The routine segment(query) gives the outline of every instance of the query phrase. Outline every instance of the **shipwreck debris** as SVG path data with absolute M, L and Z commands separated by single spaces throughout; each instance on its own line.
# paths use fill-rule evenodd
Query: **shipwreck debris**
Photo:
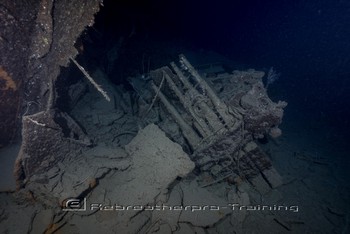
M 282 134 L 278 126 L 281 122 L 286 102 L 273 103 L 268 97 L 262 82 L 263 73 L 252 70 L 238 74 L 237 70 L 229 75 L 225 74 L 225 82 L 231 82 L 227 86 L 236 86 L 232 90 L 238 92 L 224 95 L 220 98 L 216 91 L 211 86 L 191 64 L 184 55 L 179 55 L 179 65 L 173 62 L 168 66 L 151 71 L 150 75 L 152 79 L 151 86 L 162 104 L 179 126 L 191 150 L 191 158 L 196 162 L 196 166 L 202 171 L 208 171 L 215 181 L 220 181 L 234 173 L 242 178 L 248 179 L 261 175 L 270 187 L 275 187 L 281 184 L 281 178 L 273 167 L 269 158 L 253 141 L 268 134 L 276 136 Z M 231 98 L 237 99 L 237 94 L 240 100 L 233 102 Z
M 92 91 L 89 97 L 78 104 L 82 110 L 73 110 L 71 116 L 57 109 L 51 109 L 23 117 L 23 133 L 24 139 L 17 163 L 16 173 L 21 193 L 33 190 L 33 199 L 55 209 L 55 217 L 65 216 L 61 219 L 55 218 L 47 228 L 67 232 L 89 231 L 104 227 L 107 230 L 150 233 L 159 230 L 171 231 L 175 232 L 188 229 L 204 231 L 217 226 L 234 226 L 236 230 L 241 230 L 247 213 L 234 214 L 230 211 L 197 213 L 194 217 L 191 212 L 186 211 L 157 213 L 146 210 L 132 210 L 127 213 L 113 214 L 99 210 L 87 211 L 85 215 L 71 213 L 63 216 L 62 208 L 68 198 L 86 198 L 108 206 L 113 203 L 121 205 L 159 206 L 166 204 L 177 206 L 187 206 L 196 201 L 201 205 L 211 202 L 222 206 L 229 202 L 240 202 L 240 204 L 249 204 L 249 192 L 253 189 L 262 196 L 282 184 L 282 179 L 263 150 L 255 143 L 255 139 L 275 132 L 280 133 L 278 127 L 283 115 L 284 102 L 274 103 L 268 97 L 261 80 L 264 74 L 253 70 L 228 74 L 217 73 L 209 78 L 201 76 L 202 72 L 195 69 L 185 56 L 180 55 L 180 62 L 151 71 L 145 92 L 150 92 L 144 102 L 137 102 L 125 90 L 107 85 L 105 76 L 97 71 L 94 75 L 112 97 L 112 102 L 107 102 Z M 227 195 L 213 194 L 212 188 L 224 189 Z M 81 225 L 82 220 L 90 225 Z M 126 134 L 131 141 L 125 140 Z M 222 85 L 217 85 L 218 79 Z

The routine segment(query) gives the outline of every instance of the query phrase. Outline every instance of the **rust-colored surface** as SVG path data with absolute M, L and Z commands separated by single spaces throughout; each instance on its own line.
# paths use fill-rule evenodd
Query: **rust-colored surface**
M 16 83 L 12 78 L 2 66 L 0 66 L 0 125 L 0 148 L 7 144 L 9 142 L 15 137 L 16 131 L 17 118 L 17 114 L 19 107 L 19 96 L 18 87 Z
M 20 99 L 21 101 L 22 85 L 26 72 L 26 64 L 29 53 L 30 41 L 30 37 L 35 16 L 35 12 L 39 1 L 30 0 L 28 1 L 17 1 L 3 0 L 0 5 L 0 148 L 7 144 L 17 136 L 16 133 L 19 133 L 18 129 L 20 125 L 20 118 L 17 118 L 21 108 Z
M 3 68 L 4 67 L 0 66 L 0 90 L 3 91 L 11 91 L 15 92 L 17 90 L 17 86 L 13 79 L 10 76 Z

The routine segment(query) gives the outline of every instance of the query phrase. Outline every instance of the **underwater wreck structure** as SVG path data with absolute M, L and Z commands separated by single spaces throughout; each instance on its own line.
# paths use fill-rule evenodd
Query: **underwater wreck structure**
M 168 203 L 189 205 L 194 203 L 207 204 L 212 201 L 222 204 L 236 202 L 249 203 L 248 196 L 241 187 L 240 194 L 236 194 L 235 188 L 240 186 L 241 181 L 247 182 L 263 193 L 280 185 L 282 181 L 268 156 L 254 141 L 267 136 L 277 137 L 282 133 L 278 126 L 282 121 L 283 112 L 286 102 L 273 103 L 268 96 L 262 80 L 264 72 L 254 70 L 226 72 L 219 67 L 211 65 L 200 67 L 193 66 L 184 55 L 179 55 L 179 61 L 152 71 L 146 79 L 131 78 L 135 91 L 128 91 L 114 85 L 100 71 L 91 74 L 111 98 L 109 102 L 98 96 L 94 86 L 84 80 L 69 86 L 58 79 L 62 68 L 70 65 L 79 52 L 74 46 L 81 32 L 94 23 L 94 14 L 99 11 L 101 1 L 80 1 L 47 1 L 37 2 L 33 5 L 26 1 L 15 3 L 8 1 L 0 6 L 0 18 L 9 23 L 2 25 L 1 40 L 0 81 L 6 86 L 1 86 L 0 109 L 6 109 L 10 114 L 1 116 L 1 128 L 6 133 L 12 133 L 16 117 L 21 121 L 20 127 L 22 140 L 14 171 L 17 183 L 16 199 L 21 203 L 29 201 L 36 207 L 23 211 L 23 217 L 27 217 L 23 223 L 23 229 L 18 225 L 8 225 L 8 232 L 26 232 L 30 229 L 51 232 L 61 229 L 69 233 L 82 231 L 86 227 L 106 230 L 150 233 L 158 227 L 176 229 L 184 223 L 189 223 L 201 229 L 212 227 L 229 214 L 203 213 L 203 219 L 194 217 L 190 213 L 182 212 L 163 215 L 169 226 L 160 224 L 155 213 L 146 210 L 130 212 L 126 215 L 115 214 L 119 219 L 107 219 L 103 212 L 94 211 L 82 216 L 64 210 L 67 199 L 88 197 L 90 201 L 130 205 L 137 204 L 142 206 Z M 216 197 L 205 189 L 227 181 L 232 187 L 229 198 Z M 10 209 L 1 210 L 1 218 L 9 223 L 15 224 L 21 207 L 11 213 Z M 71 110 L 67 112 L 59 108 L 58 99 L 66 94 L 59 90 L 69 90 L 67 98 L 71 100 Z M 139 100 L 132 100 L 131 92 L 140 94 Z M 1 145 L 6 145 L 10 140 L 1 138 Z M 197 191 L 196 198 L 191 197 L 192 189 Z M 15 33 L 18 31 L 28 32 L 29 36 Z M 87 225 L 78 225 L 82 218 Z M 238 219 L 232 214 L 232 222 Z M 131 140 L 126 141 L 126 133 Z M 19 37 L 15 40 L 6 39 Z
M 223 74 L 210 79 L 208 83 L 191 64 L 184 55 L 179 55 L 179 66 L 172 62 L 170 67 L 166 66 L 150 72 L 152 83 L 151 85 L 156 95 L 169 113 L 179 126 L 188 144 L 192 151 L 191 158 L 202 171 L 208 172 L 214 181 L 235 175 L 245 178 L 252 178 L 261 175 L 271 187 L 277 187 L 281 182 L 277 173 L 266 154 L 254 143 L 254 139 L 264 137 L 268 134 L 274 137 L 278 136 L 280 132 L 278 125 L 282 122 L 283 108 L 288 104 L 284 102 L 273 103 L 268 97 L 262 82 L 263 73 L 252 70 L 244 72 L 235 71 L 231 74 Z M 219 81 L 219 86 L 214 86 Z
M 159 108 L 165 118 L 149 119 L 144 122 L 158 124 L 168 137 L 179 144 L 195 163 L 199 172 L 201 186 L 206 186 L 225 179 L 247 179 L 256 184 L 265 183 L 273 189 L 283 183 L 278 173 L 273 167 L 270 159 L 259 147 L 255 142 L 256 139 L 263 138 L 267 135 L 277 137 L 282 133 L 278 126 L 282 121 L 283 109 L 288 103 L 280 101 L 274 104 L 268 97 L 262 81 L 263 73 L 255 70 L 241 71 L 235 71 L 231 74 L 226 73 L 204 78 L 200 75 L 200 71 L 194 68 L 184 55 L 180 55 L 179 65 L 173 62 L 168 66 L 157 69 L 150 72 L 150 78 L 140 92 L 148 91 L 152 98 L 147 105 L 148 110 L 155 107 L 155 103 L 160 103 Z M 57 109 L 52 109 L 23 117 L 23 128 L 22 132 L 23 140 L 21 150 L 17 161 L 15 173 L 19 188 L 24 187 L 30 177 L 45 174 L 70 155 L 74 158 L 76 151 L 82 147 L 88 149 L 96 145 L 76 121 L 67 114 Z M 178 127 L 177 135 L 172 134 L 171 129 L 175 123 Z M 169 120 L 169 114 L 173 122 L 164 124 L 164 120 Z M 145 120 L 145 113 L 141 119 Z

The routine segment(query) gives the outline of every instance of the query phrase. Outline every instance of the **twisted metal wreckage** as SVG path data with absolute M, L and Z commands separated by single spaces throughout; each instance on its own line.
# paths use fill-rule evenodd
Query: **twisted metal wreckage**
M 273 188 L 281 184 L 280 176 L 272 166 L 270 159 L 254 142 L 254 138 L 261 138 L 268 133 L 273 137 L 280 136 L 280 131 L 277 126 L 281 123 L 285 102 L 273 103 L 268 97 L 262 82 L 263 72 L 257 72 L 253 70 L 246 72 L 236 72 L 215 77 L 212 83 L 218 80 L 222 83 L 217 91 L 223 95 L 221 99 L 193 66 L 189 62 L 184 55 L 179 55 L 179 67 L 172 61 L 171 68 L 166 66 L 151 72 L 152 82 L 152 87 L 157 96 L 179 126 L 192 151 L 191 158 L 202 172 L 208 172 L 215 182 L 234 175 L 244 178 L 252 179 L 259 175 Z
M 85 224 L 98 225 L 100 216 L 80 216 L 62 211 L 63 201 L 68 198 L 79 198 L 87 196 L 93 201 L 109 202 L 114 201 L 119 204 L 138 204 L 143 205 L 170 202 L 159 194 L 167 192 L 168 198 L 173 196 L 177 202 L 186 205 L 197 203 L 206 204 L 213 195 L 204 188 L 226 179 L 237 187 L 240 179 L 249 181 L 257 190 L 264 191 L 276 187 L 282 183 L 279 175 L 273 167 L 269 158 L 254 141 L 267 135 L 277 138 L 281 133 L 278 127 L 282 120 L 285 102 L 274 103 L 268 97 L 262 81 L 264 73 L 253 70 L 226 72 L 217 67 L 209 66 L 195 69 L 184 56 L 180 54 L 180 62 L 152 71 L 143 91 L 151 94 L 143 106 L 155 113 L 161 113 L 154 119 L 142 116 L 148 125 L 141 129 L 129 143 L 117 144 L 112 139 L 122 135 L 119 128 L 125 119 L 131 119 L 133 128 L 140 119 L 131 109 L 130 93 L 112 85 L 102 85 L 109 95 L 90 77 L 89 81 L 111 102 L 101 106 L 97 97 L 85 100 L 105 109 L 101 110 L 108 118 L 103 121 L 98 119 L 98 113 L 89 113 L 92 109 L 84 109 L 80 123 L 72 113 L 66 113 L 57 106 L 60 89 L 69 89 L 77 93 L 72 109 L 77 109 L 79 96 L 84 98 L 84 89 L 77 89 L 58 82 L 62 66 L 66 67 L 71 61 L 87 74 L 73 58 L 79 53 L 74 44 L 86 26 L 94 24 L 94 14 L 99 11 L 100 0 L 90 1 L 65 1 L 22 2 L 5 1 L 0 7 L 0 18 L 9 23 L 1 24 L 0 37 L 1 41 L 0 76 L 2 96 L 0 106 L 10 114 L 1 116 L 1 129 L 5 129 L 0 140 L 0 146 L 5 145 L 10 141 L 3 136 L 13 135 L 14 116 L 19 116 L 22 121 L 21 146 L 15 165 L 15 174 L 18 192 L 14 193 L 19 202 L 31 200 L 35 206 L 23 211 L 21 206 L 1 210 L 1 217 L 10 224 L 7 228 L 22 229 L 11 232 L 27 232 L 33 228 L 54 231 L 64 226 L 69 229 L 75 227 L 65 224 L 85 218 L 87 222 L 79 228 L 85 228 Z M 122 232 L 121 226 L 130 224 L 126 229 L 135 227 L 136 233 L 143 228 L 152 228 L 154 223 L 148 211 L 132 213 L 110 220 L 99 227 Z M 201 212 L 206 218 L 201 219 L 183 212 L 172 218 L 174 231 L 179 220 L 204 228 L 213 225 L 226 216 L 213 212 L 209 213 Z M 173 183 L 177 177 L 184 177 L 193 172 L 195 180 L 190 176 L 188 180 L 198 182 L 200 187 L 193 185 L 200 196 L 191 197 L 193 186 L 181 182 L 181 193 L 177 193 Z M 108 130 L 101 141 L 94 142 L 89 132 L 82 128 L 83 124 L 89 124 L 91 128 L 103 128 Z M 243 192 L 237 195 L 232 185 L 231 199 L 215 198 L 220 203 L 245 201 L 249 205 L 247 194 Z M 31 217 L 22 225 L 17 225 L 19 213 L 24 217 Z M 47 226 L 43 225 L 41 217 L 48 217 Z M 233 214 L 232 219 L 237 222 L 237 217 Z M 142 105 L 138 103 L 140 112 Z M 18 34 L 19 30 L 26 33 Z
M 245 178 L 255 177 L 261 175 L 273 187 L 272 178 L 277 178 L 278 173 L 274 170 L 269 159 L 255 143 L 254 139 L 262 137 L 266 134 L 276 137 L 281 134 L 277 126 L 281 123 L 285 102 L 273 103 L 268 97 L 261 79 L 265 73 L 252 70 L 244 71 L 235 71 L 231 74 L 223 73 L 214 76 L 206 75 L 204 80 L 200 69 L 196 70 L 181 54 L 179 67 L 174 63 L 151 72 L 155 94 L 180 127 L 186 142 L 179 142 L 183 148 L 190 148 L 187 152 L 202 171 L 208 172 L 213 181 L 226 177 L 233 173 Z M 75 151 L 92 145 L 89 137 L 69 115 L 55 107 L 57 95 L 55 87 L 60 66 L 67 66 L 70 59 L 75 57 L 78 52 L 73 45 L 85 26 L 93 24 L 93 14 L 98 11 L 101 1 L 92 1 L 87 4 L 64 2 L 54 3 L 56 11 L 55 15 L 51 15 L 50 10 L 54 6 L 49 2 L 44 2 L 31 8 L 27 3 L 12 6 L 10 1 L 1 10 L 1 16 L 6 18 L 11 13 L 7 9 L 14 9 L 11 14 L 19 14 L 18 18 L 29 18 L 20 13 L 27 12 L 32 17 L 38 13 L 41 17 L 31 21 L 23 20 L 25 24 L 19 25 L 14 22 L 4 25 L 8 36 L 21 36 L 14 32 L 34 27 L 33 38 L 29 42 L 25 36 L 19 40 L 27 42 L 16 47 L 14 43 L 18 40 L 6 40 L 8 48 L 18 48 L 17 56 L 11 56 L 11 50 L 3 50 L 4 57 L 12 59 L 2 61 L 1 79 L 10 80 L 6 74 L 12 74 L 15 83 L 20 84 L 20 78 L 24 77 L 22 88 L 27 96 L 22 100 L 28 103 L 39 103 L 29 107 L 22 117 L 22 146 L 16 162 L 15 172 L 18 188 L 24 187 L 32 176 L 50 170 L 67 156 Z M 48 29 L 44 33 L 33 26 L 44 22 Z M 27 59 L 30 66 L 17 66 Z M 70 14 L 70 11 L 84 9 L 78 14 Z M 77 30 L 64 30 L 74 24 Z M 8 102 L 7 107 L 15 106 Z M 33 12 L 21 11 L 22 8 Z M 19 110 L 13 110 L 14 116 Z M 22 47 L 31 48 L 25 51 Z M 14 91 L 9 87 L 9 92 Z
M 282 183 L 280 176 L 273 167 L 269 158 L 254 141 L 268 134 L 273 137 L 277 137 L 282 133 L 278 127 L 282 120 L 283 108 L 288 104 L 284 102 L 273 103 L 268 97 L 262 81 L 264 73 L 253 70 L 243 72 L 235 71 L 231 74 L 223 73 L 213 77 L 207 76 L 208 83 L 190 63 L 184 55 L 180 55 L 179 66 L 172 62 L 170 67 L 166 66 L 150 72 L 151 81 L 150 86 L 153 90 L 154 96 L 150 109 L 158 99 L 180 128 L 185 141 L 179 142 L 196 164 L 201 173 L 201 183 L 203 187 L 227 178 L 236 178 L 249 179 L 253 184 L 266 183 L 273 189 Z M 89 138 L 74 120 L 67 114 L 55 110 L 51 110 L 23 117 L 23 138 L 22 149 L 17 163 L 16 172 L 18 184 L 23 187 L 31 176 L 51 169 L 52 165 L 62 161 L 62 157 L 53 157 L 59 150 L 61 155 L 68 154 L 67 150 L 72 150 L 75 144 L 89 146 L 93 145 Z M 33 138 L 33 133 L 46 137 L 38 141 L 37 137 Z M 164 131 L 176 142 L 176 137 L 172 137 L 165 127 Z

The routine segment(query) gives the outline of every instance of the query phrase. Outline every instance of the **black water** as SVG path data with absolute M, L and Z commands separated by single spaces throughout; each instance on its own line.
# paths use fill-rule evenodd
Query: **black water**
M 131 75 L 136 71 L 143 73 L 150 69 L 159 67 L 175 59 L 177 54 L 186 49 L 196 51 L 204 50 L 209 51 L 214 51 L 245 67 L 266 70 L 272 66 L 282 74 L 281 79 L 271 87 L 270 94 L 273 98 L 286 100 L 300 111 L 307 111 L 326 120 L 328 124 L 336 128 L 347 138 L 350 126 L 350 1 L 339 0 L 309 1 L 296 0 L 292 1 L 283 0 L 267 1 L 250 0 L 232 1 L 224 0 L 210 1 L 165 1 L 155 0 L 135 1 L 125 1 L 105 1 L 105 6 L 96 18 L 95 28 L 97 32 L 90 33 L 94 42 L 92 54 L 99 60 L 100 56 L 96 51 L 96 41 L 98 41 L 102 53 L 107 52 L 122 36 L 123 40 L 118 60 L 111 71 L 112 77 L 116 83 L 123 83 L 126 76 Z
M 280 79 L 270 86 L 268 92 L 272 100 L 286 100 L 289 104 L 285 113 L 282 129 L 288 137 L 292 132 L 308 136 L 304 138 L 300 137 L 300 148 L 307 147 L 308 142 L 319 142 L 318 151 L 327 155 L 329 161 L 341 159 L 342 169 L 348 177 L 350 151 L 347 145 L 350 127 L 350 0 L 344 0 L 288 0 L 273 0 L 269 1 L 257 0 L 236 0 L 196 1 L 184 0 L 172 1 L 150 0 L 141 1 L 131 0 L 116 1 L 106 0 L 101 12 L 96 16 L 96 23 L 93 30 L 88 31 L 85 38 L 85 53 L 92 64 L 103 65 L 102 57 L 123 38 L 118 51 L 118 58 L 108 72 L 109 77 L 115 84 L 128 84 L 126 77 L 144 73 L 167 64 L 171 61 L 176 60 L 179 53 L 193 52 L 199 54 L 209 52 L 220 55 L 230 61 L 234 69 L 242 69 L 253 68 L 266 71 L 271 67 L 281 74 Z M 349 183 L 339 185 L 349 189 Z M 216 56 L 212 62 L 217 62 Z

